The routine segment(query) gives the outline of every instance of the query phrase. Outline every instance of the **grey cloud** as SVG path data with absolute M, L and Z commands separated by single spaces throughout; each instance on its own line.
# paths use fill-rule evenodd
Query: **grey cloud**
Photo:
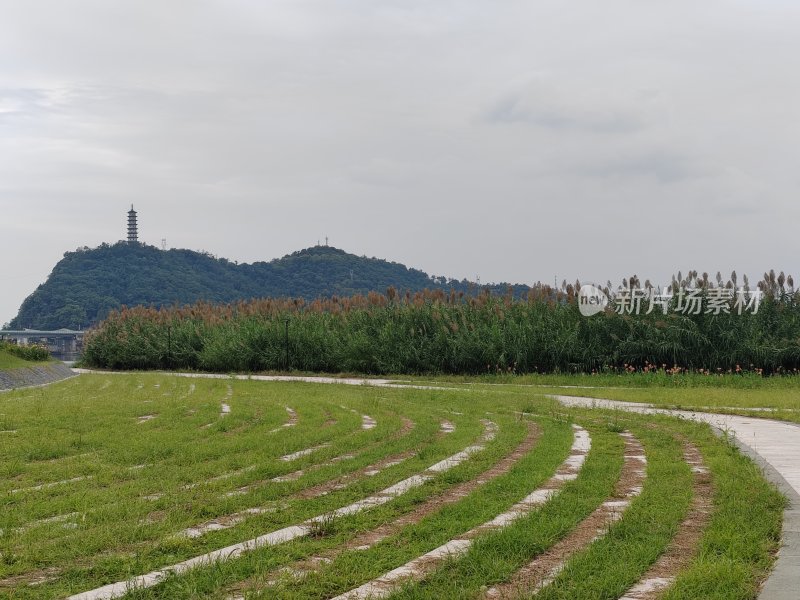
M 485 119 L 491 123 L 514 125 L 530 124 L 545 128 L 566 132 L 573 131 L 582 131 L 600 133 L 615 133 L 619 134 L 635 132 L 645 127 L 642 119 L 636 114 L 619 110 L 596 108 L 588 106 L 581 108 L 559 105 L 554 102 L 538 102 L 536 98 L 517 96 L 507 97 L 497 102 L 485 115 Z
M 706 177 L 710 174 L 704 171 L 687 156 L 667 151 L 646 150 L 642 152 L 620 156 L 598 156 L 594 160 L 573 165 L 566 168 L 567 173 L 596 178 L 623 178 L 638 177 L 650 178 L 662 184 L 670 184 L 700 177 Z
M 0 90 L 0 119 L 5 119 L 7 122 L 15 118 L 21 117 L 30 118 L 40 115 L 51 109 L 57 100 L 56 96 L 51 90 L 27 88 L 6 88 Z
M 582 133 L 628 134 L 639 131 L 647 126 L 648 110 L 652 110 L 653 100 L 659 95 L 653 90 L 637 90 L 628 86 L 623 87 L 603 77 L 587 76 L 584 80 L 579 72 L 557 74 L 552 72 L 534 75 L 527 80 L 513 85 L 492 102 L 483 115 L 485 122 L 510 126 L 533 125 L 565 134 Z
M 65 250 L 123 238 L 126 210 L 136 203 L 144 241 L 208 250 L 238 261 L 266 260 L 311 244 L 329 234 L 332 243 L 358 254 L 381 256 L 447 276 L 526 282 L 576 277 L 603 281 L 636 273 L 659 281 L 686 263 L 700 269 L 758 273 L 777 265 L 776 257 L 791 256 L 800 209 L 795 207 L 800 95 L 800 6 L 786 2 L 761 3 L 695 2 L 646 3 L 624 0 L 560 2 L 495 1 L 305 0 L 211 0 L 144 3 L 133 0 L 28 0 L 4 3 L 0 27 L 0 276 L 15 283 L 0 298 L 0 323 L 12 317 L 21 300 L 41 282 Z M 680 226 L 699 236 L 667 254 L 650 248 L 631 254 L 651 232 Z M 564 231 L 589 234 L 601 225 L 613 262 L 580 244 L 564 244 Z M 706 227 L 718 217 L 724 220 L 725 232 Z

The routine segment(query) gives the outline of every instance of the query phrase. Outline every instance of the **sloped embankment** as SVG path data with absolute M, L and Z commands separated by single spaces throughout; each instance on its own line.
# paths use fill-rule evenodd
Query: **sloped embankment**
M 0 370 L 0 391 L 13 389 L 21 387 L 40 385 L 51 383 L 73 376 L 74 374 L 71 369 L 61 362 L 53 362 L 29 367 L 24 367 L 4 370 Z

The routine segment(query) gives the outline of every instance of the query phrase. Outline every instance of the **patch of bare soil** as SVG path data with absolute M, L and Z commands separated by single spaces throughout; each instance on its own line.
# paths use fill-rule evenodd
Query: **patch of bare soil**
M 415 423 L 409 419 L 404 416 L 401 420 L 401 428 L 395 433 L 391 437 L 393 440 L 406 435 L 415 427 Z
M 16 598 L 15 591 L 28 586 L 33 587 L 58 580 L 65 569 L 57 567 L 47 567 L 0 580 L 0 590 L 11 588 L 12 591 L 8 598 Z M 73 559 L 69 566 L 73 568 L 89 568 L 98 562 L 110 557 L 131 559 L 139 552 L 144 550 L 149 544 L 143 541 L 132 544 L 127 544 L 92 555 Z M 54 544 L 61 543 L 57 540 Z
M 167 515 L 166 511 L 160 510 L 158 511 L 152 511 L 142 520 L 143 524 L 151 524 L 161 522 L 165 519 Z
M 56 580 L 61 573 L 61 569 L 53 567 L 40 569 L 0 580 L 0 590 L 5 589 L 10 589 L 14 590 L 18 588 L 41 585 Z
M 329 409 L 324 409 L 324 414 L 326 419 L 322 425 L 322 427 L 330 427 L 336 424 L 339 421 L 333 417 L 333 415 Z

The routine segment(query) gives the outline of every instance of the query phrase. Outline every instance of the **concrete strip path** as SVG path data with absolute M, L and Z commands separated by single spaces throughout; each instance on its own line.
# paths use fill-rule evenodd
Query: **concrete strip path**
M 315 526 L 327 522 L 331 519 L 355 514 L 387 503 L 412 489 L 419 487 L 439 474 L 457 466 L 467 460 L 473 454 L 481 451 L 496 437 L 497 425 L 485 419 L 483 433 L 477 443 L 470 445 L 460 452 L 445 459 L 427 468 L 419 474 L 413 475 L 373 495 L 328 513 L 308 519 L 300 524 L 286 527 L 243 542 L 231 545 L 136 577 L 105 585 L 95 589 L 69 596 L 67 600 L 107 600 L 120 597 L 135 589 L 143 589 L 155 586 L 171 574 L 182 574 L 199 567 L 208 566 L 236 558 L 247 552 L 267 546 L 279 545 L 311 534 Z
M 759 418 L 679 410 L 661 409 L 649 404 L 598 399 L 559 395 L 551 397 L 568 406 L 621 410 L 646 414 L 661 414 L 680 417 L 706 423 L 733 436 L 761 456 L 778 471 L 795 492 L 800 493 L 800 427 L 794 423 Z
M 476 536 L 481 533 L 506 527 L 519 518 L 542 506 L 556 496 L 565 482 L 577 479 L 591 447 L 591 439 L 587 431 L 577 425 L 573 425 L 573 443 L 569 455 L 554 476 L 504 513 L 425 554 L 379 577 L 343 594 L 337 596 L 331 600 L 376 600 L 390 596 L 403 584 L 418 581 L 428 574 L 431 570 L 449 558 L 455 558 L 465 555 L 472 545 Z
M 684 418 L 706 423 L 732 437 L 739 447 L 764 469 L 766 477 L 788 497 L 789 505 L 784 513 L 782 544 L 774 570 L 766 582 L 759 596 L 760 600 L 798 600 L 800 587 L 800 426 L 793 423 L 768 419 L 680 410 L 661 409 L 649 404 L 560 395 L 549 395 L 566 406 L 620 410 L 648 414 L 660 414 Z

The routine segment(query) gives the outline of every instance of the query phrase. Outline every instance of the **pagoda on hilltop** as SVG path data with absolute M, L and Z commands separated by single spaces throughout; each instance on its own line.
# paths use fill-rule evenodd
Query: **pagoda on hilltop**
M 134 208 L 132 203 L 131 209 L 128 213 L 128 236 L 127 240 L 129 244 L 138 243 L 138 234 L 137 217 L 137 213 Z

